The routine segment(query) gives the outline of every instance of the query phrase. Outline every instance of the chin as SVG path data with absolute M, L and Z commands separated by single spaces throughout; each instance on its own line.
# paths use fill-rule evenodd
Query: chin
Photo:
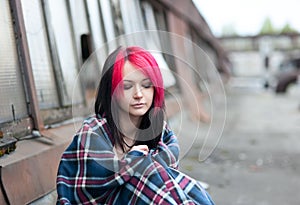
M 130 115 L 136 117 L 141 117 L 145 115 L 147 111 L 148 110 L 144 111 L 140 110 L 141 111 L 135 111 L 129 112 Z

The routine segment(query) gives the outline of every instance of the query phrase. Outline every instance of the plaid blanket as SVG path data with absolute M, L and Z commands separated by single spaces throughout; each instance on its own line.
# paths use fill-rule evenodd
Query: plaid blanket
M 161 139 L 157 149 L 151 150 L 147 156 L 138 151 L 131 151 L 125 155 L 122 159 L 118 159 L 116 155 L 113 151 L 114 141 L 108 130 L 106 119 L 95 116 L 92 116 L 85 120 L 81 128 L 74 137 L 72 142 L 63 154 L 61 160 L 58 171 L 57 180 L 57 189 L 58 197 L 57 204 L 144 204 L 198 204 L 209 205 L 214 204 L 209 196 L 197 181 L 177 170 L 179 150 L 177 139 L 165 123 Z

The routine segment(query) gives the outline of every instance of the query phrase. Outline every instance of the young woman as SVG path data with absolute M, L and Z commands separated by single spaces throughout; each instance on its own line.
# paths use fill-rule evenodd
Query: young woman
M 139 47 L 130 47 L 124 48 L 120 47 L 109 55 L 104 65 L 95 104 L 95 115 L 86 119 L 81 128 L 74 137 L 72 142 L 63 155 L 58 169 L 57 182 L 58 204 L 194 204 L 201 204 L 210 205 L 214 203 L 197 181 L 177 170 L 179 150 L 177 139 L 164 121 L 164 92 L 162 76 L 159 68 L 153 56 L 147 51 Z

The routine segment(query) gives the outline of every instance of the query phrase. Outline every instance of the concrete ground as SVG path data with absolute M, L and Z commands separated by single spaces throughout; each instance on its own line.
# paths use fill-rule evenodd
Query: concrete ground
M 204 124 L 186 121 L 184 115 L 170 121 L 171 126 L 175 127 L 182 148 L 180 164 L 180 170 L 197 179 L 209 183 L 210 187 L 209 192 L 216 204 L 223 205 L 294 205 L 300 203 L 300 196 L 299 192 L 300 186 L 300 94 L 299 89 L 288 93 L 285 95 L 276 96 L 273 92 L 257 88 L 250 89 L 240 88 L 231 88 L 226 91 L 227 99 L 227 112 L 225 126 L 219 142 L 211 155 L 204 161 L 199 162 L 199 152 L 201 151 L 201 157 L 213 150 L 214 145 L 213 141 L 217 142 L 218 136 L 202 149 L 204 139 L 208 132 L 214 135 L 213 127 Z M 55 204 L 56 193 L 55 191 L 36 201 L 31 205 L 48 204 Z
M 227 91 L 227 115 L 225 127 L 220 141 L 217 147 L 209 158 L 203 162 L 198 162 L 199 151 L 203 142 L 201 138 L 195 141 L 192 147 L 181 161 L 181 170 L 193 177 L 211 184 L 209 191 L 216 204 L 225 205 L 291 205 L 300 204 L 300 114 L 300 86 L 285 95 L 276 96 L 273 92 L 260 89 L 250 89 L 234 88 Z

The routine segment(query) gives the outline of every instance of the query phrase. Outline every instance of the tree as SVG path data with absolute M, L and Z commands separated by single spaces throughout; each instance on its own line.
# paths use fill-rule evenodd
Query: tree
M 275 34 L 277 33 L 273 26 L 273 25 L 270 18 L 268 17 L 267 17 L 264 22 L 260 31 L 260 34 Z
M 280 33 L 282 34 L 286 34 L 297 33 L 299 32 L 295 29 L 291 27 L 289 23 L 286 23 L 284 27 L 282 28 Z

